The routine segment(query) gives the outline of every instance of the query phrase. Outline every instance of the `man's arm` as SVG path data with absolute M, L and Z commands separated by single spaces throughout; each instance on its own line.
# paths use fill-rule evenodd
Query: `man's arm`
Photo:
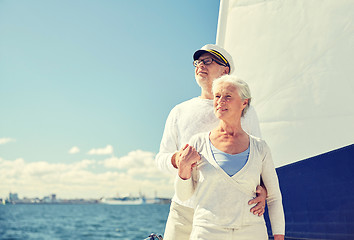
M 176 154 L 178 151 L 178 130 L 176 129 L 175 118 L 176 113 L 175 113 L 174 109 L 172 109 L 166 121 L 164 130 L 162 138 L 160 145 L 159 153 L 157 154 L 155 158 L 155 162 L 158 168 L 163 171 L 167 171 L 170 173 L 175 174 L 176 172 L 176 166 L 177 166 L 175 162 L 176 158 Z
M 250 205 L 257 204 L 249 210 L 255 215 L 261 216 L 264 214 L 265 210 L 266 199 L 267 195 L 267 191 L 264 185 L 262 185 L 263 183 L 260 183 L 262 184 L 257 186 L 256 194 L 257 192 L 257 197 L 253 199 L 248 202 Z

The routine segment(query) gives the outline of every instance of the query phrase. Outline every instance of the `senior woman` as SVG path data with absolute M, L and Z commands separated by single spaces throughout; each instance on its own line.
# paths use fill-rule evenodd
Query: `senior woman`
M 264 218 L 252 214 L 247 203 L 250 197 L 256 197 L 255 191 L 261 177 L 268 192 L 267 202 L 274 240 L 284 240 L 285 224 L 280 188 L 269 148 L 263 140 L 249 135 L 242 130 L 240 120 L 247 110 L 250 104 L 251 98 L 249 87 L 244 81 L 233 76 L 226 75 L 214 81 L 213 85 L 214 103 L 214 113 L 220 120 L 218 127 L 207 133 L 197 134 L 191 138 L 189 145 L 178 166 L 178 175 L 175 182 L 176 194 L 182 201 L 193 197 L 195 210 L 192 233 L 190 239 L 197 240 L 221 239 L 264 240 L 268 239 Z

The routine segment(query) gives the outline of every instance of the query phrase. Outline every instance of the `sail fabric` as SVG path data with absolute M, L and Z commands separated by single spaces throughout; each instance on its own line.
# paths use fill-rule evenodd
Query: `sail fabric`
M 236 69 L 235 74 L 249 83 L 253 98 L 252 102 L 260 120 L 262 135 L 271 148 L 275 165 L 280 166 L 328 152 L 354 143 L 354 1 L 348 0 L 221 0 L 220 4 L 217 36 L 216 43 L 230 52 L 233 57 Z
M 354 191 L 348 191 L 348 186 L 354 186 L 354 180 L 353 175 L 354 167 L 354 144 L 301 161 L 277 168 L 277 173 L 282 194 L 283 203 L 286 220 L 286 239 L 341 240 L 345 240 L 354 239 L 354 222 L 353 220 L 354 210 L 352 206 L 354 195 Z M 269 236 L 271 232 L 270 221 L 267 211 L 264 216 L 267 223 L 268 232 Z

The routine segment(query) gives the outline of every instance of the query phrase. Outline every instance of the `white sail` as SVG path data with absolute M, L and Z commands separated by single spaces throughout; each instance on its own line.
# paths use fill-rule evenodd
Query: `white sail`
M 221 0 L 217 37 L 216 43 L 228 50 L 233 56 L 236 67 L 236 74 L 250 84 L 253 97 L 253 103 L 256 109 L 260 120 L 263 137 L 271 147 L 274 161 L 277 167 L 333 150 L 354 143 L 354 0 Z

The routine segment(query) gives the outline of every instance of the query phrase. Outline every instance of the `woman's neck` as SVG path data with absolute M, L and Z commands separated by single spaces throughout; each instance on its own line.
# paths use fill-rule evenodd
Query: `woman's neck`
M 246 150 L 249 146 L 249 137 L 247 133 L 242 129 L 240 123 L 233 124 L 231 125 L 221 121 L 218 127 L 211 131 L 209 138 L 212 144 L 218 149 L 226 153 L 231 154 L 237 154 Z
M 223 134 L 224 134 L 232 136 L 236 136 L 244 133 L 244 130 L 242 129 L 240 120 L 234 120 L 233 118 L 233 121 L 227 121 L 221 120 L 218 126 L 215 130 Z

